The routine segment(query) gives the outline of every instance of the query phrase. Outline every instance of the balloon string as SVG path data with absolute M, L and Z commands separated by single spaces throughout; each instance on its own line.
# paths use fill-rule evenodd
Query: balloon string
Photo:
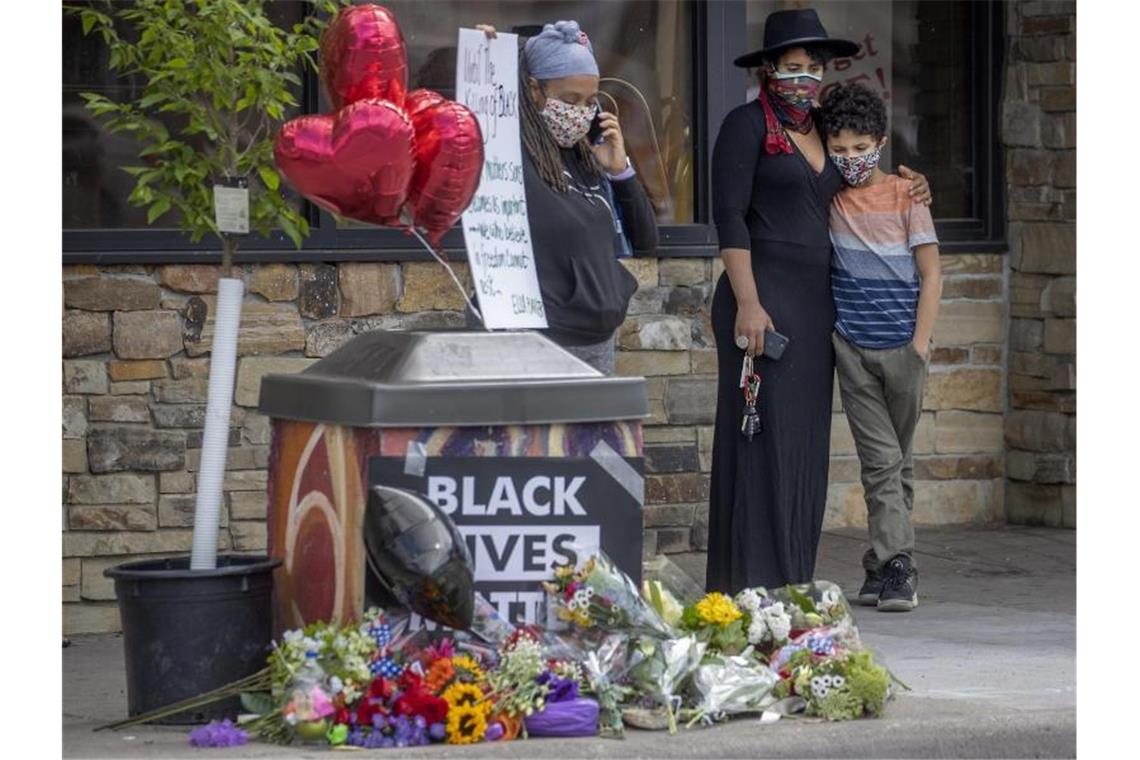
M 466 290 L 461 283 L 449 263 L 440 256 L 431 244 L 427 242 L 414 225 L 409 224 L 409 229 L 435 260 L 443 266 L 462 296 L 467 305 L 487 330 L 485 323 L 481 314 L 467 294 Z

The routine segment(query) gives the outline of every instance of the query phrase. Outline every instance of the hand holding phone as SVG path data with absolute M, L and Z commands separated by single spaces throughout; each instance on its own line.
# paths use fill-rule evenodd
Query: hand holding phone
M 601 109 L 597 108 L 586 137 L 588 145 L 599 145 L 604 142 L 604 138 L 603 129 L 601 125 Z

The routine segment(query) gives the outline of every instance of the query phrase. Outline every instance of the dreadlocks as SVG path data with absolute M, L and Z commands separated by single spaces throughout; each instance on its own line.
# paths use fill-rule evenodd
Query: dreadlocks
M 563 173 L 563 164 L 560 149 L 546 125 L 539 110 L 529 95 L 529 69 L 526 62 L 525 47 L 522 47 L 519 56 L 519 98 L 521 102 L 521 130 L 522 140 L 528 153 L 546 184 L 554 190 L 564 193 L 568 188 L 566 177 Z M 600 179 L 602 175 L 600 167 L 592 151 L 581 141 L 573 147 L 573 154 L 579 165 L 588 175 Z

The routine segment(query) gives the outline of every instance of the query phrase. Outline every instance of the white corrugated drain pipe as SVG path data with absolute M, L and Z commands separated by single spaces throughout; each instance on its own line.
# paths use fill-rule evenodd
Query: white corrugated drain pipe
M 237 343 L 244 287 L 241 279 L 223 278 L 219 280 L 208 388 L 208 399 L 202 450 L 198 478 L 190 570 L 211 570 L 216 568 L 220 516 L 223 505 L 223 485 L 228 447 L 229 428 L 233 396 Z

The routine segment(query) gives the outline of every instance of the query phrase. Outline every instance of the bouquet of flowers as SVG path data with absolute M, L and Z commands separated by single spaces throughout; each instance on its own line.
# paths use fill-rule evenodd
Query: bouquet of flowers
M 891 692 L 891 679 L 886 669 L 874 662 L 871 654 L 866 651 L 845 651 L 828 654 L 808 646 L 793 652 L 781 671 L 782 680 L 775 690 L 776 697 L 798 696 L 806 700 L 806 714 L 822 717 L 834 721 L 879 716 Z
M 759 650 L 770 652 L 786 643 L 790 635 L 792 620 L 791 614 L 786 610 L 783 602 L 773 600 L 762 586 L 743 590 L 737 594 L 734 601 L 746 618 L 745 631 L 748 643 Z
M 599 703 L 599 727 L 601 735 L 624 739 L 624 727 L 621 705 L 634 692 L 631 688 L 618 683 L 618 677 L 625 670 L 629 644 L 629 638 L 619 634 L 610 634 L 589 649 L 582 665 L 590 688 Z
M 836 584 L 826 581 L 816 581 L 808 584 L 789 585 L 773 591 L 770 596 L 774 602 L 781 602 L 791 617 L 790 634 L 793 638 L 806 630 L 826 626 L 853 626 L 853 620 L 850 609 L 840 589 Z
M 665 555 L 657 555 L 643 562 L 642 569 L 642 596 L 654 609 L 668 625 L 675 628 L 679 627 L 685 606 L 694 604 L 702 598 L 704 592 L 686 573 Z
M 677 727 L 676 717 L 682 704 L 681 690 L 686 680 L 700 666 L 708 644 L 698 641 L 696 635 L 690 634 L 680 637 L 663 639 L 652 636 L 644 635 L 632 640 L 629 658 L 630 666 L 625 678 L 629 685 L 650 704 L 664 709 L 670 733 L 676 733 Z
M 616 567 L 603 552 L 590 557 L 577 569 L 571 565 L 555 567 L 553 581 L 542 583 L 547 595 L 549 626 L 560 623 L 581 628 L 598 628 L 605 631 L 644 633 L 668 637 L 674 632 L 653 608 L 643 600 L 637 587 L 629 576 Z
M 693 633 L 701 642 L 705 643 L 710 651 L 730 655 L 740 654 L 749 644 L 745 632 L 748 621 L 744 614 L 731 598 L 719 592 L 711 592 L 698 602 L 685 608 L 682 617 L 682 628 L 686 631 Z
M 697 715 L 688 723 L 689 727 L 699 721 L 711 722 L 728 715 L 762 710 L 776 700 L 772 693 L 779 680 L 778 676 L 760 663 L 746 650 L 742 655 L 708 659 L 695 670 L 689 689 L 695 695 Z

